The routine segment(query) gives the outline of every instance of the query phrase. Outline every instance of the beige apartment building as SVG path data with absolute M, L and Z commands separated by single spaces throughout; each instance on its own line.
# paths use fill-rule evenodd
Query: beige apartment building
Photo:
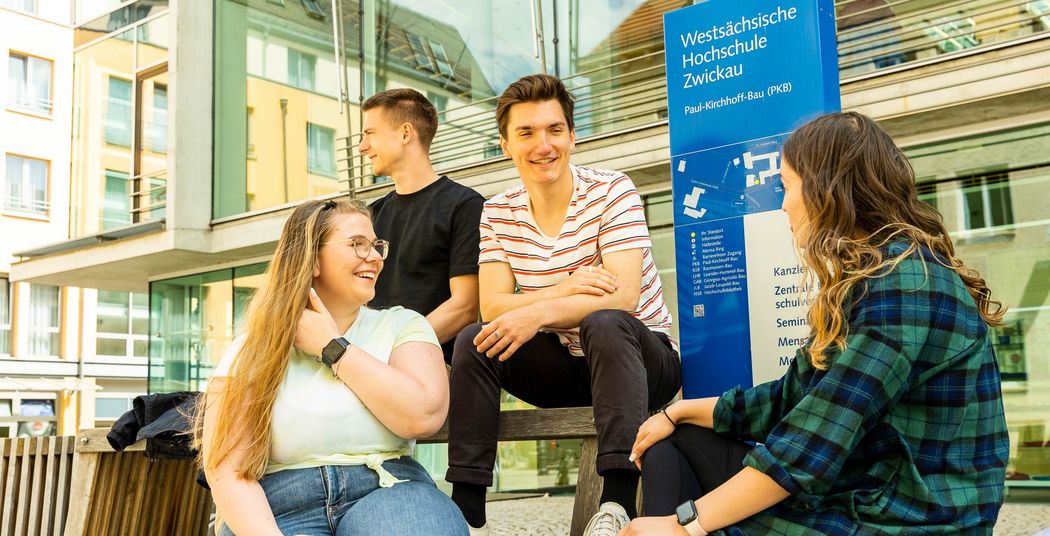
M 147 295 L 82 288 L 75 284 L 53 285 L 13 280 L 10 275 L 16 252 L 68 240 L 70 224 L 70 171 L 73 80 L 73 3 L 66 1 L 4 0 L 0 4 L 0 54 L 4 54 L 0 91 L 0 256 L 0 436 L 73 434 L 80 428 L 107 424 L 129 408 L 131 398 L 146 391 L 146 349 L 148 341 Z

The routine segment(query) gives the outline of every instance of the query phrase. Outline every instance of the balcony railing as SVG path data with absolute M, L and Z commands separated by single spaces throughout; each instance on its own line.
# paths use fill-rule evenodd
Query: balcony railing
M 39 97 L 23 94 L 14 94 L 10 96 L 9 106 L 13 109 L 33 113 L 47 115 L 51 115 L 53 107 L 53 102 L 49 98 Z
M 9 198 L 4 198 L 3 207 L 7 210 L 46 216 L 49 212 L 50 204 L 47 200 L 42 200 L 26 198 Z
M 137 189 L 131 192 L 132 207 L 130 211 L 132 223 L 137 223 L 164 219 L 166 211 L 166 195 L 167 179 L 166 170 L 160 170 L 152 173 L 135 177 L 133 183 L 137 185 Z

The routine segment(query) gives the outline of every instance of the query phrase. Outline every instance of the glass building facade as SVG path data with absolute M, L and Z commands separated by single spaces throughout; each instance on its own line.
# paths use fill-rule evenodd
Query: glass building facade
M 631 131 L 667 129 L 662 14 L 692 3 L 685 0 L 466 0 L 461 2 L 396 0 L 218 0 L 206 9 L 214 9 L 214 88 L 213 129 L 212 224 L 217 225 L 279 209 L 308 198 L 350 191 L 367 200 L 386 192 L 385 177 L 373 177 L 367 161 L 356 152 L 363 99 L 385 88 L 414 87 L 427 95 L 439 109 L 440 127 L 430 154 L 438 169 L 453 173 L 501 160 L 494 118 L 496 97 L 508 83 L 527 73 L 546 72 L 560 76 L 578 98 L 576 121 L 579 146 Z M 1011 442 L 1009 485 L 1050 486 L 1050 217 L 1047 189 L 1050 173 L 1050 123 L 993 129 L 977 136 L 936 135 L 937 142 L 906 145 L 923 199 L 942 212 L 962 260 L 980 271 L 997 297 L 1010 307 L 1005 326 L 995 329 Z M 130 2 L 78 28 L 75 82 L 78 106 L 74 124 L 72 237 L 163 218 L 167 162 L 167 60 L 166 1 Z M 1020 42 L 1050 37 L 1050 3 L 1005 1 L 836 0 L 841 78 L 848 84 Z M 249 297 L 263 284 L 265 262 L 255 262 L 151 281 L 149 307 L 150 392 L 203 389 L 211 370 L 240 326 Z M 579 442 L 530 441 L 500 445 L 497 489 L 547 489 L 573 485 L 578 468 Z M 669 171 L 666 156 L 643 166 L 623 170 L 646 184 L 642 190 L 668 306 L 677 315 Z M 441 447 L 427 447 L 418 453 L 436 475 L 444 474 Z M 621 154 L 642 154 L 650 148 L 624 145 Z M 506 397 L 506 409 L 523 405 Z
M 83 237 L 165 217 L 168 146 L 168 30 L 167 1 L 135 2 L 78 27 L 75 33 L 73 143 L 70 206 L 70 238 Z
M 1050 123 L 909 148 L 907 153 L 915 169 L 918 186 L 925 200 L 941 213 L 962 261 L 981 272 L 996 298 L 1009 307 L 1004 326 L 992 329 L 1001 376 L 1011 447 L 1008 482 L 1020 486 L 1050 486 L 1050 368 L 1050 168 Z

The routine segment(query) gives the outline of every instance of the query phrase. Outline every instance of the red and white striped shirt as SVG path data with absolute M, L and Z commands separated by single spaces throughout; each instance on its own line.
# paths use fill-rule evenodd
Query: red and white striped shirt
M 553 237 L 545 235 L 536 222 L 530 210 L 527 190 L 521 185 L 512 188 L 486 202 L 481 216 L 479 264 L 489 262 L 508 262 L 521 292 L 532 292 L 558 284 L 580 267 L 602 264 L 602 255 L 623 250 L 643 248 L 640 298 L 633 315 L 654 331 L 669 334 L 672 318 L 663 300 L 661 283 L 651 250 L 651 243 L 642 202 L 630 178 L 621 172 L 574 166 L 570 166 L 574 183 L 574 192 L 560 233 Z M 583 356 L 578 328 L 566 329 L 549 328 L 545 330 L 557 334 L 573 356 Z M 677 351 L 677 342 L 672 340 Z

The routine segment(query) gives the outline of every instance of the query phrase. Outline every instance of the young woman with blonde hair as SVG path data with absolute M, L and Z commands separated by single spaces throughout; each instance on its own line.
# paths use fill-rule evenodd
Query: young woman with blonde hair
M 252 535 L 467 535 L 466 525 L 458 509 L 434 484 L 424 469 L 409 457 L 416 438 L 428 436 L 441 428 L 448 408 L 448 381 L 436 335 L 422 316 L 399 307 L 376 311 L 367 307 L 390 244 L 375 237 L 367 208 L 352 201 L 308 201 L 295 209 L 286 223 L 268 272 L 268 283 L 252 301 L 244 335 L 235 340 L 213 374 L 201 411 L 197 411 L 196 443 L 225 534 Z
M 781 172 L 785 193 L 783 202 L 809 281 L 819 283 L 808 316 L 811 334 L 782 378 L 746 390 L 736 387 L 717 397 L 676 402 L 640 426 L 631 456 L 642 468 L 646 515 L 659 516 L 635 519 L 622 535 L 782 534 L 946 534 L 961 531 L 990 534 L 1002 502 L 1008 443 L 998 369 L 988 329 L 1000 323 L 1004 311 L 980 276 L 959 260 L 939 214 L 917 199 L 913 172 L 904 154 L 872 119 L 856 113 L 836 113 L 817 118 L 796 131 L 785 144 Z M 709 356 L 713 367 L 721 357 Z

